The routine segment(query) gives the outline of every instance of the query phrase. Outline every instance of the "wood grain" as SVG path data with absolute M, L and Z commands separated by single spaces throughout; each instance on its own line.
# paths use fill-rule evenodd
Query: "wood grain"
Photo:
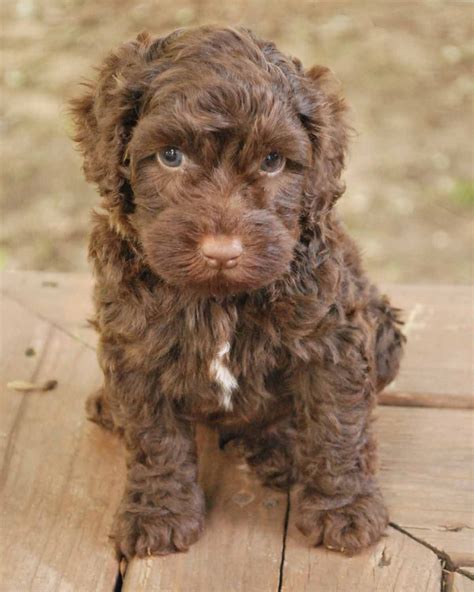
M 456 565 L 474 565 L 474 539 L 473 535 L 474 521 L 473 503 L 474 477 L 472 456 L 474 448 L 473 412 L 468 410 L 416 409 L 392 407 L 379 408 L 377 426 L 380 451 L 380 480 L 390 511 L 392 521 L 419 539 L 448 554 Z
M 474 403 L 474 291 L 472 286 L 392 286 L 384 286 L 394 304 L 404 310 L 405 325 L 404 330 L 408 338 L 406 352 L 400 373 L 382 397 L 382 401 L 391 404 L 472 408 Z
M 238 456 L 228 451 L 222 452 L 218 450 L 215 435 L 204 429 L 200 431 L 200 481 L 204 488 L 208 502 L 206 529 L 202 538 L 187 553 L 145 560 L 133 560 L 127 570 L 123 592 L 144 592 L 150 590 L 162 592 L 184 591 L 189 592 L 277 592 L 278 586 L 287 500 L 287 496 L 261 487 Z
M 347 557 L 335 552 L 320 548 L 310 548 L 307 542 L 297 530 L 291 516 L 285 556 L 282 586 L 282 592 L 314 592 L 318 591 L 335 592 L 439 592 L 441 585 L 441 565 L 437 557 L 433 552 L 393 529 L 389 529 L 386 537 L 377 545 L 354 557 Z
M 63 330 L 72 337 L 94 348 L 97 342 L 96 334 L 86 320 L 91 317 L 93 311 L 91 295 L 92 291 L 92 276 L 88 274 L 26 271 L 20 272 L 4 272 L 0 274 L 2 292 L 31 312 L 48 321 L 54 326 Z
M 123 479 L 123 456 L 118 442 L 85 420 L 83 410 L 84 398 L 98 385 L 99 375 L 94 352 L 60 331 L 52 330 L 35 371 L 35 380 L 41 382 L 53 378 L 58 380 L 58 388 L 48 392 L 20 393 L 2 388 L 2 400 L 11 413 L 1 417 L 2 431 L 6 436 L 7 453 L 3 460 L 4 480 L 1 494 L 2 512 L 0 544 L 2 592 L 35 591 L 112 591 L 116 577 L 117 564 L 107 539 L 112 517 L 120 497 Z M 29 335 L 42 335 L 44 322 L 34 318 L 36 325 L 23 309 L 21 323 L 10 307 L 4 321 L 8 329 L 2 337 L 16 335 L 15 341 L 3 345 L 11 354 L 12 365 L 7 369 L 10 376 L 24 376 L 24 350 L 32 342 Z M 12 424 L 11 418 L 20 399 L 22 406 Z
M 1 305 L 0 328 L 1 335 L 0 350 L 0 379 L 3 395 L 0 399 L 0 416 L 2 435 L 0 442 L 0 451 L 2 458 L 9 458 L 11 441 L 10 436 L 20 422 L 25 399 L 25 393 L 11 391 L 7 392 L 6 385 L 14 380 L 22 380 L 32 382 L 36 380 L 36 372 L 52 330 L 48 323 L 39 320 L 21 306 L 8 298 L 4 298 Z M 29 347 L 31 355 L 25 355 Z
M 474 592 L 474 581 L 463 575 L 459 573 L 453 573 L 448 576 L 447 583 L 446 592 Z

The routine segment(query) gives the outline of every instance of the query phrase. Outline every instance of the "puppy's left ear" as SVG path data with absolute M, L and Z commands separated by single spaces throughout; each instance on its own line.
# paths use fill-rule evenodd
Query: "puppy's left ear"
M 345 189 L 341 176 L 344 166 L 348 142 L 349 127 L 346 120 L 347 106 L 340 94 L 340 83 L 328 68 L 321 66 L 314 66 L 305 72 L 300 80 L 302 88 L 297 97 L 300 117 L 309 135 L 313 148 L 311 172 L 308 176 L 306 189 L 307 207 L 306 212 L 310 223 L 314 223 L 318 217 L 329 211 Z
M 147 33 L 141 33 L 136 39 L 123 44 L 108 55 L 98 69 L 98 76 L 96 80 L 86 84 L 86 92 L 80 97 L 71 101 L 70 109 L 75 125 L 76 132 L 74 137 L 84 158 L 83 168 L 87 180 L 96 184 L 102 197 L 102 205 L 110 214 L 112 223 L 119 227 L 122 232 L 127 232 L 127 214 L 133 211 L 133 197 L 129 181 L 129 166 L 127 156 L 127 148 L 132 132 L 140 114 L 141 99 L 149 81 L 150 75 L 156 75 L 154 62 L 161 55 L 164 39 L 153 40 Z

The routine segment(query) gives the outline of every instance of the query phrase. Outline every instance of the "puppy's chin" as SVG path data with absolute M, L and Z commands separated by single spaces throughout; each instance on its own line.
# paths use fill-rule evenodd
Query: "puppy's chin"
M 169 258 L 165 260 L 147 255 L 150 266 L 154 272 L 162 278 L 166 283 L 196 295 L 207 297 L 223 297 L 257 290 L 277 280 L 288 270 L 292 255 L 292 245 L 285 249 L 281 249 L 279 257 L 275 251 L 270 261 L 264 257 L 259 260 L 249 261 L 250 257 L 245 257 L 236 267 L 229 270 L 214 270 L 208 269 L 206 263 L 197 257 L 193 265 L 189 265 L 183 268 L 175 267 L 171 268 Z M 178 260 L 175 265 L 179 265 Z
M 212 229 L 196 228 L 191 219 L 175 213 L 159 217 L 146 231 L 141 238 L 148 263 L 152 270 L 167 283 L 195 294 L 218 297 L 254 291 L 268 285 L 277 280 L 288 270 L 296 240 L 278 218 L 260 211 L 257 215 L 245 219 L 241 228 L 234 227 L 242 241 L 243 251 L 236 266 L 230 269 L 217 269 L 210 268 L 200 250 L 201 238 Z
M 275 271 L 274 275 L 266 274 L 264 278 L 261 274 L 252 275 L 252 270 L 247 269 L 242 274 L 237 270 L 215 272 L 212 277 L 204 277 L 201 279 L 197 277 L 187 280 L 182 278 L 166 277 L 161 273 L 161 277 L 170 284 L 196 295 L 206 297 L 223 297 L 255 291 L 279 279 L 287 270 L 288 266 L 282 267 L 280 271 Z

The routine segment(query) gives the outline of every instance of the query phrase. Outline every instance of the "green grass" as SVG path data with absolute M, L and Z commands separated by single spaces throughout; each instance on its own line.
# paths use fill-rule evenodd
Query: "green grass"
M 1 270 L 5 269 L 7 261 L 7 250 L 2 247 L 0 247 L 0 270 Z
M 458 180 L 453 188 L 450 193 L 449 198 L 456 203 L 466 206 L 474 206 L 474 182 L 467 180 Z

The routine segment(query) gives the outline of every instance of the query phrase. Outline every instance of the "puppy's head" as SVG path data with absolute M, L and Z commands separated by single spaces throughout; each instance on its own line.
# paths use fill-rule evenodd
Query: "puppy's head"
M 97 183 L 112 224 L 125 236 L 131 236 L 141 244 L 148 266 L 168 283 L 187 289 L 215 295 L 255 290 L 276 280 L 288 271 L 296 243 L 323 220 L 342 190 L 340 179 L 346 144 L 343 101 L 327 89 L 327 70 L 319 66 L 305 72 L 298 61 L 284 56 L 270 43 L 262 42 L 244 29 L 208 27 L 179 31 L 163 39 L 153 40 L 145 34 L 122 46 L 105 60 L 96 83 L 91 84 L 86 95 L 72 103 L 77 129 L 76 139 L 84 155 L 84 169 L 88 180 Z

